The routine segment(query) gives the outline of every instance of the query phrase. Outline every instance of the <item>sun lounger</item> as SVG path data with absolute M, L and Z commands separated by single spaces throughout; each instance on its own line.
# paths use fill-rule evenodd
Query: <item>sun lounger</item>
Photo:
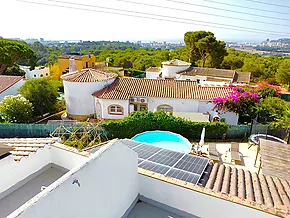
M 240 164 L 241 160 L 241 153 L 239 151 L 239 143 L 235 142 L 232 142 L 231 145 L 231 150 L 230 148 L 231 156 L 231 160 L 235 162 L 235 164 Z
M 219 162 L 220 158 L 219 157 L 219 153 L 218 153 L 216 148 L 216 144 L 209 144 L 208 153 L 209 151 L 209 159 L 213 160 L 215 162 Z

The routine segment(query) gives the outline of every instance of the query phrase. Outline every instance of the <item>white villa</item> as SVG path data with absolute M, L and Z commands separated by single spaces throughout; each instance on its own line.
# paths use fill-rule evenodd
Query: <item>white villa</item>
M 30 66 L 20 66 L 21 69 L 25 71 L 26 75 L 25 73 L 25 78 L 29 79 L 34 78 L 39 78 L 46 77 L 50 76 L 50 71 L 48 67 L 35 67 L 35 69 L 34 70 L 30 70 Z
M 207 86 L 222 86 L 228 84 L 245 85 L 250 83 L 251 72 L 239 72 L 234 70 L 218 69 L 213 68 L 191 67 L 190 63 L 178 60 L 172 60 L 168 61 L 162 63 L 162 67 L 160 68 L 155 67 L 151 67 L 146 70 L 146 78 L 151 79 L 170 78 L 180 80 L 192 80 L 197 81 L 200 85 Z
M 24 78 L 21 76 L 12 76 L 0 75 L 0 102 L 2 101 L 5 96 L 12 95 L 16 95 L 18 94 L 18 90 L 25 82 Z
M 79 151 L 56 142 L 56 138 L 44 138 L 40 139 L 0 139 L 0 173 L 1 177 L 0 186 L 0 217 L 15 218 L 89 218 L 93 217 L 108 218 L 147 218 L 151 217 L 160 218 L 168 217 L 181 218 L 195 218 L 199 217 L 208 218 L 216 217 L 231 218 L 242 218 L 249 217 L 253 218 L 290 217 L 290 183 L 284 178 L 280 178 L 269 175 L 255 173 L 229 166 L 213 164 L 206 159 L 191 155 L 172 151 L 146 144 L 142 144 L 128 139 L 119 140 L 115 139 L 104 144 L 97 145 L 85 151 Z M 164 159 L 160 153 L 171 156 Z M 195 168 L 198 170 L 197 175 L 191 171 Z M 191 160 L 198 160 L 204 163 L 200 163 Z M 174 166 L 169 167 L 170 163 Z
M 79 120 L 83 120 L 89 117 L 94 117 L 99 120 L 110 119 L 121 119 L 127 116 L 132 112 L 145 110 L 154 111 L 165 110 L 163 111 L 181 112 L 190 113 L 198 113 L 202 116 L 205 116 L 207 120 L 212 121 L 214 117 L 224 118 L 226 123 L 233 124 L 237 124 L 238 120 L 238 115 L 231 112 L 225 112 L 221 114 L 214 110 L 213 98 L 225 96 L 232 90 L 224 86 L 202 86 L 195 81 L 168 79 L 148 79 L 126 78 L 117 78 L 117 74 L 104 72 L 93 69 L 84 69 L 82 70 L 66 74 L 62 76 L 64 87 L 68 118 Z M 170 74 L 170 70 L 166 73 Z

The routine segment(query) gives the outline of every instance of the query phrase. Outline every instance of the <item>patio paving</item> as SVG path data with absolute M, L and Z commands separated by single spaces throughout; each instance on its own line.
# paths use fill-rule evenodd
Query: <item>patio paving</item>
M 231 161 L 231 156 L 229 151 L 231 146 L 231 142 L 223 142 L 219 143 L 215 143 L 213 144 L 216 144 L 217 150 L 221 155 L 221 162 L 219 163 L 222 163 L 226 165 L 234 166 L 238 168 L 241 168 L 246 169 L 252 172 L 258 172 L 258 170 L 260 162 L 260 155 L 258 155 L 256 166 L 254 166 L 254 164 L 257 148 L 256 146 L 252 146 L 248 150 L 249 144 L 247 143 L 239 143 L 239 150 L 242 155 L 242 159 L 241 164 L 238 165 Z M 208 145 L 213 143 L 208 143 L 205 142 L 205 144 L 202 148 L 202 152 L 207 153 Z

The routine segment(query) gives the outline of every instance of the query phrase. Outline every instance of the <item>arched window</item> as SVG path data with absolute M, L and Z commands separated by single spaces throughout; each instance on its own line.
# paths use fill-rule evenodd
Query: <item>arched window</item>
M 110 105 L 108 108 L 108 113 L 114 115 L 123 115 L 123 111 L 124 111 L 123 107 L 119 105 Z
M 165 104 L 164 105 L 160 105 L 157 107 L 157 111 L 164 110 L 162 111 L 168 112 L 172 112 L 173 111 L 173 107 L 169 105 Z

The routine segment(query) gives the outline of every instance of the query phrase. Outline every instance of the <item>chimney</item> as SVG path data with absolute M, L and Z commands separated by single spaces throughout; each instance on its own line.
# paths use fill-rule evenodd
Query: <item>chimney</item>
M 69 62 L 69 73 L 72 72 L 76 71 L 76 67 L 74 57 L 70 57 Z

